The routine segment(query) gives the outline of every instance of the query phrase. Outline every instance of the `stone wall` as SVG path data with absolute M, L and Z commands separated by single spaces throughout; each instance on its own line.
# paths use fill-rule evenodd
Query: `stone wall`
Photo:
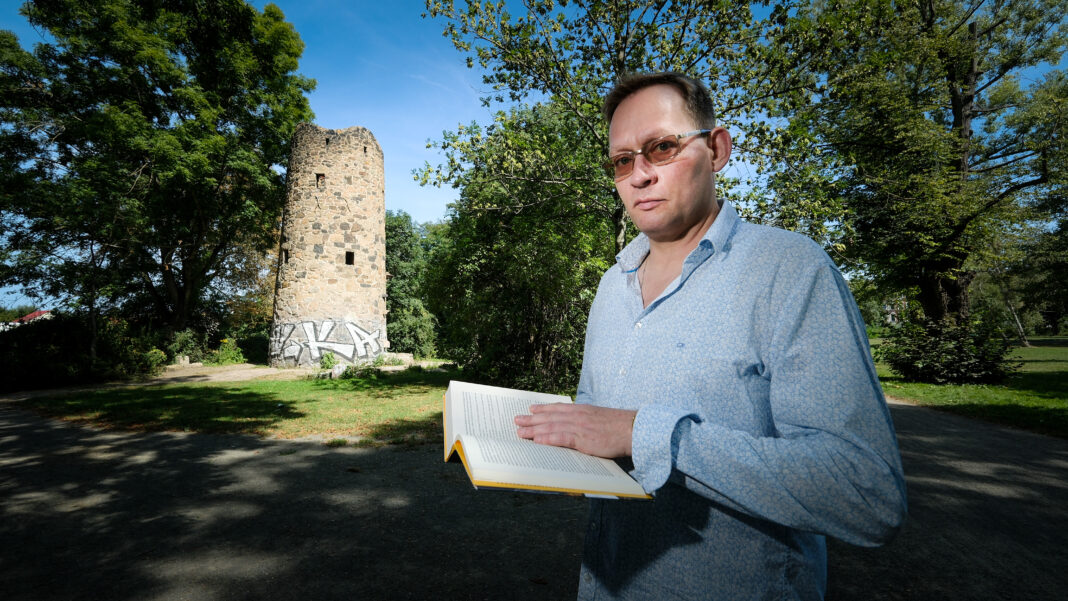
M 270 350 L 272 365 L 317 365 L 323 352 L 330 351 L 343 363 L 354 363 L 373 358 L 388 347 L 386 332 L 386 304 L 384 167 L 382 151 L 370 130 L 360 127 L 332 131 L 310 124 L 300 124 L 294 134 L 287 178 L 287 196 L 283 219 Z

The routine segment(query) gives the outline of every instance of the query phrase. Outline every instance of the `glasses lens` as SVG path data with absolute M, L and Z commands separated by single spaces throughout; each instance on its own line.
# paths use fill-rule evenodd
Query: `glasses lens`
M 676 136 L 667 136 L 649 142 L 643 148 L 643 153 L 649 161 L 655 164 L 660 164 L 668 161 L 675 157 L 679 152 L 680 146 Z
M 634 163 L 634 156 L 631 152 L 611 157 L 610 162 L 605 164 L 606 169 L 617 179 L 625 177 L 632 171 Z

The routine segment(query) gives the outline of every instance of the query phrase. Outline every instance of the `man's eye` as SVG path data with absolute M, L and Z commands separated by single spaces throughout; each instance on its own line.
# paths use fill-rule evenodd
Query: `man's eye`
M 633 160 L 632 156 L 627 155 L 623 155 L 613 159 L 613 165 L 617 168 L 625 167 L 630 164 Z
M 676 147 L 676 143 L 669 140 L 663 140 L 655 144 L 652 151 L 652 154 L 662 156 L 671 154 Z

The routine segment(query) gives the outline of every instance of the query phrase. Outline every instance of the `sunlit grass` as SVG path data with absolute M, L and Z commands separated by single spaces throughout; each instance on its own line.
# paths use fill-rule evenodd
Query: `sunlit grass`
M 1031 338 L 1032 348 L 1016 348 L 1012 356 L 1022 364 L 1020 370 L 1000 385 L 940 385 L 905 382 L 884 364 L 878 364 L 877 368 L 885 393 L 889 396 L 981 419 L 1061 437 L 1068 437 L 1068 337 Z
M 374 374 L 358 379 L 320 380 L 274 380 L 153 386 L 81 392 L 65 396 L 32 399 L 24 403 L 39 412 L 64 419 L 121 429 L 253 434 L 281 438 L 317 437 L 338 446 L 338 440 L 358 440 L 357 444 L 441 442 L 442 397 L 448 382 L 457 372 L 410 370 Z
M 75 393 L 68 396 L 32 399 L 24 403 L 45 414 L 111 428 L 249 434 L 281 438 L 313 437 L 333 446 L 441 442 L 442 397 L 449 380 L 459 377 L 459 371 L 410 370 L 372 374 L 360 379 L 322 380 L 271 380 L 136 387 Z M 1014 356 L 1022 363 L 1022 369 L 1000 385 L 936 385 L 904 382 L 884 365 L 877 366 L 885 392 L 888 396 L 977 418 L 1061 437 L 1068 437 L 1068 337 L 1032 339 L 1033 347 L 1016 349 Z

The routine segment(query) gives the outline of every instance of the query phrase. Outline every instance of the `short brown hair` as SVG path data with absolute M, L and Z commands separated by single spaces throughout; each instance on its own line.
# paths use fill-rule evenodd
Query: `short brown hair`
M 622 77 L 604 99 L 603 115 L 610 124 L 616 110 L 623 100 L 642 89 L 656 85 L 670 85 L 677 89 L 682 97 L 687 110 L 694 119 L 699 129 L 711 129 L 715 127 L 715 111 L 708 90 L 698 81 L 686 75 L 676 72 L 656 73 L 633 74 Z

